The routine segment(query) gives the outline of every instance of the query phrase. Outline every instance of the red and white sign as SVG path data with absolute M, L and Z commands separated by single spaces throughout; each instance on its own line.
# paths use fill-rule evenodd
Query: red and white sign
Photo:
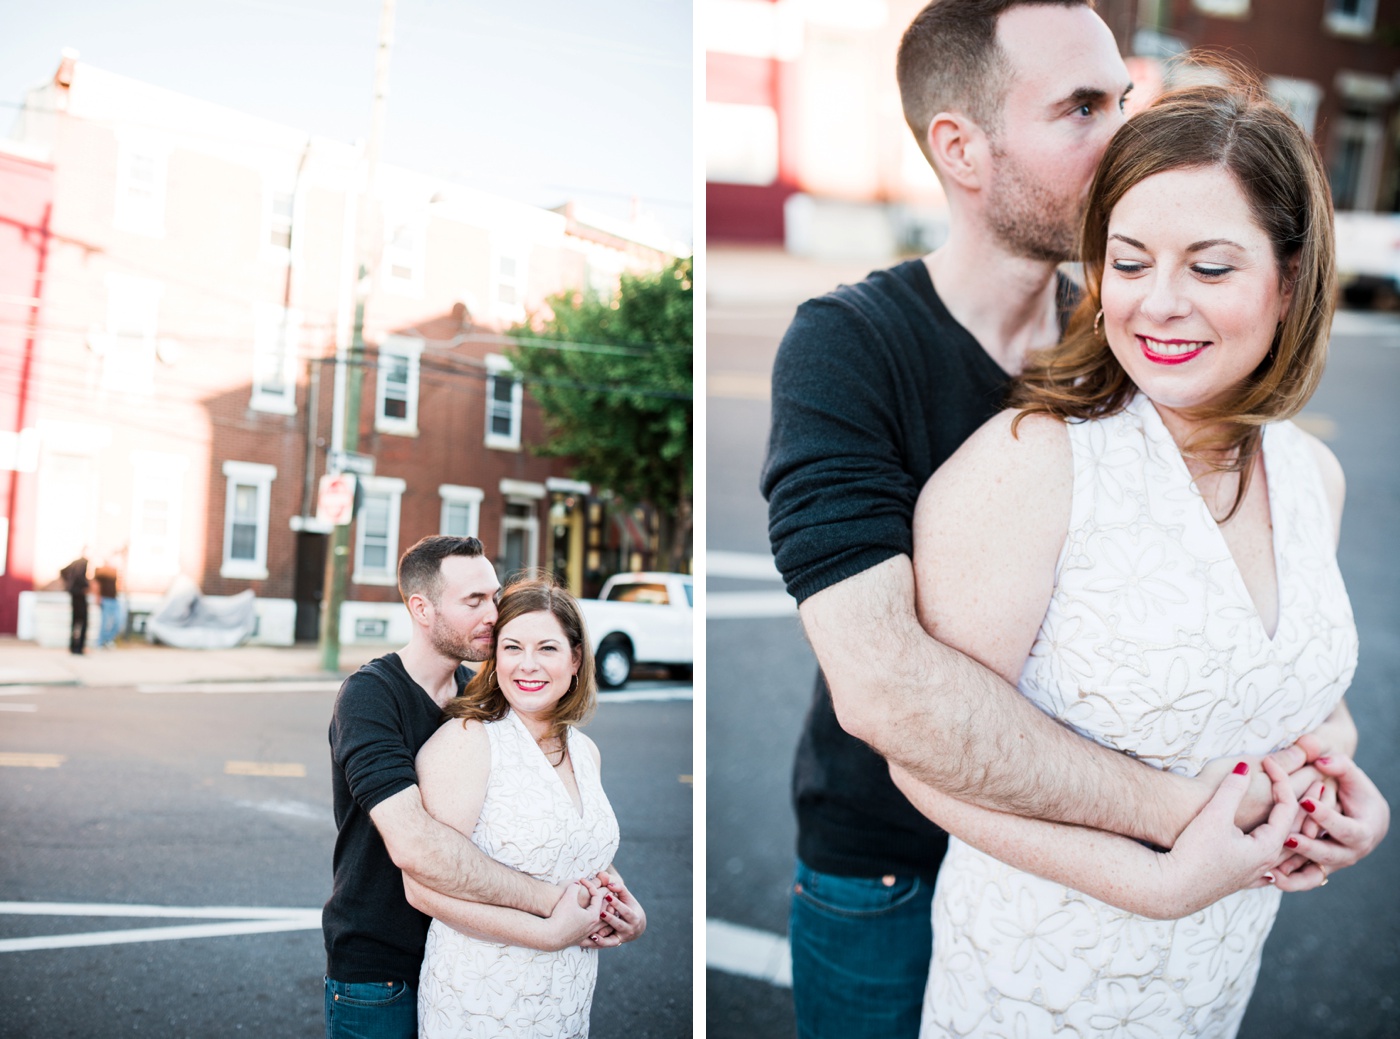
M 353 518 L 356 478 L 353 474 L 343 473 L 341 474 L 328 474 L 321 477 L 319 485 L 317 516 L 319 520 L 336 525 L 348 525 Z

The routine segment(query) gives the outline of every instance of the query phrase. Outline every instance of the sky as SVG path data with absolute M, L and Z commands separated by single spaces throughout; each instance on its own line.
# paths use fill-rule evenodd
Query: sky
M 692 242 L 692 6 L 690 0 L 441 0 L 397 0 L 382 160 L 545 207 L 573 200 L 625 217 L 631 195 L 679 241 Z M 362 141 L 369 133 L 381 0 L 54 0 L 8 5 L 0 37 L 0 135 L 8 135 L 25 90 L 52 77 L 64 47 L 78 49 L 82 62 L 335 140 Z

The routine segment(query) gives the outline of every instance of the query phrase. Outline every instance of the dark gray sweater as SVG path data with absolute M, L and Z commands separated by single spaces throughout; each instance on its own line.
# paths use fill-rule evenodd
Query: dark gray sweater
M 911 260 L 801 305 L 779 349 L 772 378 L 772 428 L 760 487 L 769 502 L 769 532 L 777 566 L 798 601 L 895 556 L 912 554 L 912 519 L 917 497 L 928 478 L 979 426 L 998 411 L 1011 380 L 943 306 L 922 260 Z M 947 835 L 917 812 L 890 781 L 885 761 L 839 726 L 820 672 L 794 766 L 793 791 L 799 828 L 798 857 L 818 871 L 850 876 L 914 874 L 933 879 L 946 848 Z M 1072 287 L 1061 281 L 1066 304 Z

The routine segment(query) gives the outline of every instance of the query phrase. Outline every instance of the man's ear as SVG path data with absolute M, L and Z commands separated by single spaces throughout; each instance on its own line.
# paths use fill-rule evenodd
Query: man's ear
M 430 624 L 433 606 L 429 599 L 420 592 L 412 593 L 405 604 L 412 620 L 416 623 Z
M 926 138 L 929 153 L 936 171 L 949 183 L 955 183 L 967 190 L 978 190 L 985 186 L 984 180 L 989 156 L 988 140 L 984 131 L 965 115 L 958 113 L 940 112 L 931 119 Z

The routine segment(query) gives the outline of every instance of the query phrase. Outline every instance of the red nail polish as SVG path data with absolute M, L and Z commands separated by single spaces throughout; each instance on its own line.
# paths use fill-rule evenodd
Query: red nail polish
M 606 913 L 600 913 L 600 920 L 606 920 Z
M 1290 837 L 1284 842 L 1284 846 L 1291 849 L 1298 847 L 1297 842 L 1294 838 Z
M 1331 763 L 1331 757 L 1318 757 L 1315 763 L 1322 765 L 1327 765 Z
M 1249 768 L 1248 764 L 1245 762 L 1239 762 L 1235 767 L 1233 771 L 1235 775 L 1244 775 L 1248 774 Z
M 1306 812 L 1311 813 L 1316 812 L 1316 806 L 1313 801 L 1306 799 L 1300 802 L 1302 807 Z

